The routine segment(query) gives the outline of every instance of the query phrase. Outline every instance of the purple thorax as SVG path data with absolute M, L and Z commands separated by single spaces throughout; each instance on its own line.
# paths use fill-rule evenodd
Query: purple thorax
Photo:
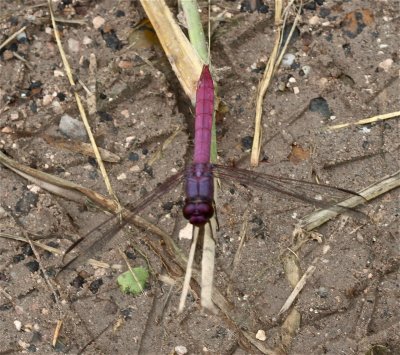
M 196 94 L 196 108 L 195 127 L 194 150 L 194 156 L 193 163 L 187 171 L 186 180 L 186 196 L 185 205 L 183 211 L 184 216 L 192 224 L 196 226 L 201 226 L 208 222 L 214 213 L 213 202 L 214 191 L 212 170 L 212 166 L 210 163 L 211 133 L 214 104 L 214 88 L 213 81 L 208 66 L 204 66 L 199 81 Z

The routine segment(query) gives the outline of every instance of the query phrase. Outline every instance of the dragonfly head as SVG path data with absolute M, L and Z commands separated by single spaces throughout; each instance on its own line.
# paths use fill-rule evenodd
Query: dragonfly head
M 214 209 L 211 203 L 202 201 L 198 202 L 194 201 L 187 201 L 183 209 L 183 215 L 192 225 L 200 227 L 207 223 L 214 213 Z

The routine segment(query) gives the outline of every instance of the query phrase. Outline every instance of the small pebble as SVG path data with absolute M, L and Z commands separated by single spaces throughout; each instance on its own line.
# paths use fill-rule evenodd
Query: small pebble
M 31 256 L 33 255 L 33 251 L 30 245 L 29 244 L 25 244 L 22 248 L 22 250 L 21 250 L 23 254 L 27 256 Z
M 378 67 L 382 69 L 386 72 L 388 72 L 390 68 L 393 64 L 393 60 L 390 58 L 389 58 L 379 63 Z
M 22 323 L 20 321 L 16 320 L 14 322 L 15 328 L 16 326 L 17 331 L 20 331 L 22 327 Z
M 87 36 L 86 35 L 83 39 L 83 43 L 84 45 L 88 45 L 92 43 L 92 39 Z
M 290 53 L 287 53 L 283 56 L 282 61 L 282 66 L 285 67 L 291 67 L 295 61 L 295 55 Z
M 3 53 L 3 58 L 5 61 L 10 60 L 14 57 L 13 52 L 10 50 L 5 50 Z
M 314 26 L 319 24 L 321 20 L 320 19 L 318 16 L 314 16 L 310 18 L 309 21 L 309 25 Z
M 103 286 L 103 280 L 100 278 L 92 282 L 89 286 L 89 290 L 94 294 L 96 294 L 101 286 L 102 284 Z
M 258 330 L 256 334 L 256 339 L 263 341 L 267 340 L 265 339 L 267 338 L 264 330 Z
M 133 260 L 135 260 L 137 257 L 135 253 L 134 252 L 134 251 L 127 250 L 126 252 L 125 250 L 125 255 L 126 255 L 128 259 Z
M 137 165 L 132 166 L 129 170 L 131 172 L 137 173 L 138 172 L 141 170 L 139 166 Z
M 165 203 L 162 206 L 162 207 L 165 211 L 170 212 L 172 209 L 174 205 L 174 203 L 170 201 Z
M 52 104 L 52 109 L 55 114 L 60 114 L 64 113 L 64 109 L 61 105 L 59 101 L 53 101 Z
M 73 138 L 84 139 L 87 137 L 84 125 L 82 122 L 66 114 L 61 117 L 61 119 L 59 125 L 59 130 L 68 137 Z
M 70 51 L 76 53 L 80 51 L 80 43 L 79 41 L 72 38 L 71 38 L 69 39 L 68 40 L 68 47 Z
M 301 69 L 305 77 L 306 77 L 310 74 L 311 70 L 311 67 L 307 65 L 305 67 L 304 65 Z
M 186 347 L 182 345 L 178 346 L 177 345 L 174 349 L 175 353 L 178 355 L 184 355 L 188 353 L 188 351 Z
M 118 37 L 114 30 L 111 29 L 110 31 L 106 32 L 102 31 L 102 36 L 105 42 L 106 42 L 106 46 L 112 50 L 115 51 L 122 49 L 123 45 L 123 44 Z
M 121 174 L 117 176 L 117 180 L 125 180 L 127 177 L 126 173 L 121 173 Z
M 20 43 L 27 43 L 28 39 L 27 41 L 27 36 L 25 32 L 22 32 L 18 34 L 16 38 Z
M 60 92 L 58 92 L 56 96 L 57 96 L 57 97 L 61 102 L 65 101 L 66 97 L 66 95 L 64 93 Z
M 318 296 L 322 298 L 327 298 L 329 294 L 329 293 L 328 289 L 324 287 L 320 287 L 317 291 Z
M 122 60 L 118 62 L 118 67 L 122 69 L 128 69 L 133 68 L 134 65 L 132 61 L 126 60 Z
M 132 152 L 131 151 L 128 155 L 128 160 L 133 161 L 138 161 L 140 157 L 139 158 L 139 154 Z
M 293 92 L 295 95 L 299 94 L 300 91 L 298 87 L 293 87 Z
M 327 101 L 322 97 L 318 97 L 316 98 L 315 98 L 310 101 L 309 110 L 312 112 L 317 112 L 323 116 L 323 117 L 328 118 L 331 116 L 331 112 Z
M 361 233 L 358 232 L 356 236 L 357 241 L 361 243 L 365 240 L 364 239 Z
M 26 214 L 28 214 L 32 208 L 36 206 L 38 199 L 38 195 L 29 191 L 28 192 L 24 194 L 24 196 L 19 199 L 16 204 L 15 208 L 16 212 Z
M 21 340 L 18 340 L 18 344 L 21 348 L 26 350 L 28 348 L 30 344 Z
M 30 323 L 28 323 L 24 325 L 23 330 L 24 332 L 31 333 L 33 328 L 33 325 Z
M 10 118 L 13 122 L 14 121 L 19 119 L 19 114 L 18 112 L 14 112 L 10 114 Z
M 86 283 L 86 281 L 81 275 L 77 275 L 70 283 L 70 285 L 78 289 L 83 287 L 84 283 Z
M 39 269 L 39 265 L 38 261 L 34 260 L 32 261 L 31 261 L 25 264 L 25 265 L 29 270 L 32 273 L 34 273 L 38 271 Z
M 35 352 L 37 351 L 37 347 L 33 344 L 30 344 L 27 349 L 28 352 Z
M 105 20 L 104 18 L 100 16 L 96 16 L 93 20 L 92 22 L 95 29 L 99 29 L 101 27 L 105 24 Z
M 42 104 L 44 105 L 42 106 L 48 106 L 53 100 L 53 96 L 51 95 L 45 95 L 43 98 Z
M 122 110 L 121 113 L 121 115 L 125 117 L 125 118 L 129 118 L 130 114 L 129 115 L 129 110 Z
M 123 265 L 119 264 L 115 264 L 111 265 L 111 267 L 113 270 L 122 271 L 123 267 Z
M 132 315 L 133 311 L 129 306 L 128 308 L 126 308 L 122 310 L 121 309 L 121 314 L 124 318 L 124 320 L 127 320 L 132 319 Z
M 54 74 L 55 77 L 64 77 L 64 73 L 60 70 L 54 70 L 53 74 Z
M 303 6 L 303 7 L 305 10 L 309 10 L 313 11 L 316 10 L 316 3 L 313 1 L 312 1 L 305 3 Z
M 44 307 L 41 311 L 42 315 L 48 315 L 49 314 L 49 310 L 45 308 Z
M 100 121 L 103 122 L 109 122 L 113 120 L 112 115 L 104 111 L 99 111 L 97 112 L 100 118 Z
M 153 178 L 154 176 L 153 168 L 150 166 L 146 164 L 145 165 L 143 169 L 143 171 L 147 173 L 149 176 Z
M 3 133 L 12 133 L 13 131 L 11 127 L 7 126 L 1 129 L 2 134 Z
M 250 150 L 252 146 L 253 142 L 253 137 L 251 136 L 247 136 L 243 138 L 242 137 L 241 142 L 242 146 L 244 150 Z

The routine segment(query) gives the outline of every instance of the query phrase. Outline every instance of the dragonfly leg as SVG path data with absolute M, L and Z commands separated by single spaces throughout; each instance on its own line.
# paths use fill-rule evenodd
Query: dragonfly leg
M 218 218 L 217 210 L 216 206 L 215 201 L 213 201 L 214 215 L 216 223 L 216 231 L 219 231 L 220 227 L 220 226 Z

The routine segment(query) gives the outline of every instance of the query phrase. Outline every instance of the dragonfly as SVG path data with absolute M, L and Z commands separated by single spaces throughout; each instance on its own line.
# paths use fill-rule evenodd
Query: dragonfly
M 214 178 L 225 179 L 247 186 L 251 186 L 267 193 L 273 192 L 296 199 L 318 207 L 326 208 L 330 205 L 339 208 L 335 204 L 340 199 L 358 194 L 346 189 L 285 177 L 280 177 L 254 171 L 210 163 L 211 149 L 211 136 L 214 106 L 214 85 L 209 66 L 204 65 L 198 83 L 196 94 L 194 147 L 193 162 L 187 167 L 169 178 L 163 183 L 132 205 L 129 216 L 137 215 L 157 199 L 161 197 L 185 180 L 185 190 L 186 196 L 182 215 L 195 227 L 201 228 L 210 223 L 210 219 L 215 215 L 214 188 Z M 124 218 L 121 222 L 117 217 L 113 217 L 115 224 L 99 236 L 95 233 L 96 229 L 88 233 L 83 239 L 87 240 L 85 249 L 81 250 L 80 254 L 65 265 L 63 269 L 71 269 L 82 263 L 92 255 L 98 253 L 109 241 L 121 229 L 129 222 L 130 217 Z M 79 244 L 79 240 L 67 250 L 66 255 Z

